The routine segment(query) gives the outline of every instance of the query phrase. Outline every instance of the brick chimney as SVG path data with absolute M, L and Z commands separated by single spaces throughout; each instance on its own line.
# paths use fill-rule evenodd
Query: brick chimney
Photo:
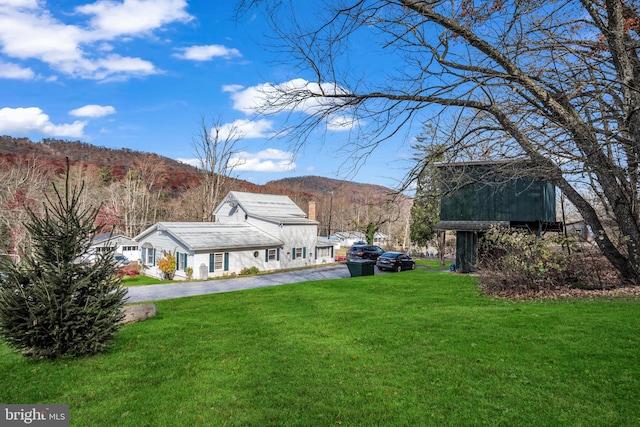
M 316 202 L 312 200 L 308 202 L 308 219 L 316 221 Z

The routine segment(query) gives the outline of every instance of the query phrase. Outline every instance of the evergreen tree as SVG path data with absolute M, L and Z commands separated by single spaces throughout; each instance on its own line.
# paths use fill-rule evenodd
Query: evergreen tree
M 426 145 L 417 145 L 413 147 L 416 152 L 416 159 L 420 167 L 417 173 L 417 187 L 411 214 L 410 236 L 412 241 L 421 246 L 426 246 L 429 241 L 433 239 L 436 233 L 434 227 L 439 221 L 441 191 L 440 190 L 438 171 L 435 164 L 444 160 L 444 145 L 434 143 Z
M 89 355 L 103 351 L 116 333 L 123 315 L 121 310 L 126 292 L 115 272 L 116 265 L 111 252 L 99 257 L 95 263 L 86 262 L 92 238 L 98 230 L 94 223 L 100 208 L 81 208 L 80 199 L 84 186 L 69 188 L 69 166 L 63 194 L 53 185 L 55 197 L 47 197 L 42 218 L 29 209 L 29 221 L 24 225 L 31 237 L 31 249 L 17 265 L 7 256 L 0 256 L 0 327 L 0 335 L 8 345 L 28 357 L 49 359 L 65 356 Z

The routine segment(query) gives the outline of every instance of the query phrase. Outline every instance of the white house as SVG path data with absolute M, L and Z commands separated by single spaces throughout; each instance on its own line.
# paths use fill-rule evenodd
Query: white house
M 267 271 L 326 263 L 334 260 L 333 246 L 330 241 L 317 237 L 318 222 L 311 219 L 287 196 L 250 193 L 231 191 L 214 211 L 216 221 L 207 223 L 161 222 L 150 227 L 134 238 L 140 245 L 145 274 L 157 277 L 163 276 L 156 265 L 166 252 L 176 255 L 176 278 L 186 277 L 185 268 L 191 267 L 195 278 L 203 279 L 239 273 L 244 269 L 255 267 L 260 271 Z
M 93 237 L 91 247 L 91 258 L 98 256 L 103 252 L 112 251 L 116 254 L 121 254 L 131 261 L 136 261 L 140 259 L 140 252 L 137 241 L 122 235 L 114 235 L 108 232 L 106 233 L 99 234 Z
M 358 242 L 366 242 L 366 237 L 365 233 L 357 231 L 352 231 L 348 232 L 339 232 L 335 233 L 335 238 L 339 243 L 342 246 L 350 247 Z M 379 232 L 374 232 L 374 240 L 373 244 L 379 246 L 384 246 L 388 244 L 388 237 L 386 234 Z

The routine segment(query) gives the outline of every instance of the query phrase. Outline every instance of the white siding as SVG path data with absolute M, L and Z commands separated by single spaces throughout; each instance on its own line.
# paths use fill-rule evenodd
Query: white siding
M 205 278 L 222 277 L 232 275 L 239 275 L 243 269 L 255 267 L 260 271 L 264 271 L 277 270 L 281 268 L 281 263 L 277 260 L 266 261 L 266 253 L 267 249 L 248 249 L 240 251 L 198 252 L 191 259 L 193 263 L 191 266 L 193 269 L 193 277 L 196 279 L 202 279 L 201 272 L 201 267 L 206 274 Z M 210 253 L 221 253 L 223 254 L 228 252 L 228 270 L 220 269 L 210 272 Z M 182 276 L 182 271 L 176 274 Z M 253 255 L 257 252 L 257 256 Z
M 245 212 L 238 206 L 233 206 L 233 204 L 228 202 L 224 202 L 217 211 L 216 218 L 216 222 L 227 223 L 239 223 L 245 221 Z
M 174 239 L 170 235 L 163 231 L 156 230 L 139 240 L 139 246 L 141 250 L 143 246 L 151 245 L 156 251 L 156 261 L 164 257 L 163 252 L 168 252 L 173 254 L 177 251 L 183 253 L 190 253 L 190 251 L 179 242 Z M 144 269 L 144 273 L 153 277 L 162 278 L 162 273 L 157 267 L 146 264 L 146 260 L 143 260 Z M 186 265 L 191 266 L 191 262 L 194 257 L 190 254 Z M 176 271 L 176 277 L 181 278 L 186 276 L 182 270 L 179 275 Z M 196 270 L 194 269 L 194 275 Z

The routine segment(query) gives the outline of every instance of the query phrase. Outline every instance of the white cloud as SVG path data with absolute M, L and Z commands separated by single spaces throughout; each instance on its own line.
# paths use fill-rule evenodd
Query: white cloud
M 286 112 L 302 112 L 308 114 L 313 114 L 329 106 L 334 106 L 341 103 L 340 99 L 330 98 L 323 95 L 343 94 L 348 93 L 343 89 L 331 83 L 320 84 L 299 78 L 275 85 L 270 83 L 266 83 L 244 89 L 240 87 L 233 90 L 232 86 L 228 86 L 234 108 L 247 114 L 255 113 L 272 114 Z
M 24 68 L 16 64 L 9 63 L 5 63 L 0 61 L 0 78 L 13 79 L 31 80 L 35 77 L 35 73 L 29 68 Z
M 268 138 L 274 136 L 273 125 L 272 121 L 264 119 L 256 120 L 240 119 L 233 122 L 225 124 L 220 127 L 220 135 L 222 139 L 241 139 Z
M 284 172 L 294 170 L 296 166 L 293 153 L 275 149 L 267 149 L 256 153 L 252 153 L 244 151 L 240 152 L 229 161 L 235 171 L 268 172 Z
M 34 107 L 26 108 L 0 108 L 0 133 L 5 134 L 27 134 L 32 132 L 36 132 L 51 136 L 62 137 L 83 137 L 83 130 L 87 123 L 86 121 L 76 121 L 70 124 L 63 124 L 57 125 L 52 123 L 48 115 L 43 112 L 40 108 Z
M 32 9 L 38 7 L 37 0 L 1 0 L 0 2 L 0 6 L 8 6 L 14 8 L 28 8 Z
M 240 91 L 241 90 L 245 87 L 244 86 L 236 84 L 231 84 L 229 85 L 223 85 L 222 88 L 222 92 L 231 92 L 231 93 Z
M 71 115 L 77 117 L 89 117 L 93 118 L 100 117 L 113 114 L 116 112 L 115 108 L 111 106 L 103 106 L 91 104 L 73 110 L 68 113 Z
M 352 117 L 346 116 L 334 116 L 327 120 L 326 126 L 328 130 L 337 131 L 347 131 L 357 127 L 361 120 Z
M 29 0 L 0 0 L 0 52 L 7 56 L 19 60 L 35 59 L 43 62 L 53 69 L 76 78 L 95 79 L 122 79 L 133 76 L 143 76 L 159 73 L 152 63 L 141 58 L 124 57 L 112 52 L 113 47 L 105 42 L 113 40 L 130 41 L 136 36 L 146 36 L 173 22 L 187 22 L 193 18 L 186 12 L 187 4 L 185 0 L 132 0 L 116 1 L 102 0 L 75 8 L 76 16 L 89 17 L 89 21 L 75 25 L 69 25 L 55 18 L 51 12 L 45 8 L 47 3 Z
M 293 160 L 294 156 L 293 153 L 284 151 L 277 149 L 269 148 L 256 153 L 252 153 L 245 151 L 241 151 L 231 158 L 229 162 L 230 166 L 234 171 L 243 172 L 286 172 L 296 169 L 296 164 Z M 200 160 L 196 158 L 187 159 L 178 157 L 177 161 L 196 167 L 201 167 Z
M 146 33 L 172 22 L 188 22 L 193 18 L 186 12 L 187 2 L 183 0 L 125 0 L 121 2 L 102 0 L 91 4 L 80 6 L 75 9 L 78 13 L 92 16 L 90 23 L 94 37 L 102 39 L 108 39 L 123 35 L 136 35 L 142 33 Z
M 193 166 L 198 168 L 201 166 L 201 162 L 199 159 L 195 158 L 189 158 L 191 159 L 183 158 L 176 158 L 175 160 L 179 162 Z
M 183 59 L 198 61 L 209 61 L 216 57 L 225 58 L 227 59 L 242 56 L 239 50 L 232 48 L 228 48 L 222 45 L 213 44 L 215 45 L 190 46 L 192 47 L 178 49 L 182 52 L 173 56 Z

